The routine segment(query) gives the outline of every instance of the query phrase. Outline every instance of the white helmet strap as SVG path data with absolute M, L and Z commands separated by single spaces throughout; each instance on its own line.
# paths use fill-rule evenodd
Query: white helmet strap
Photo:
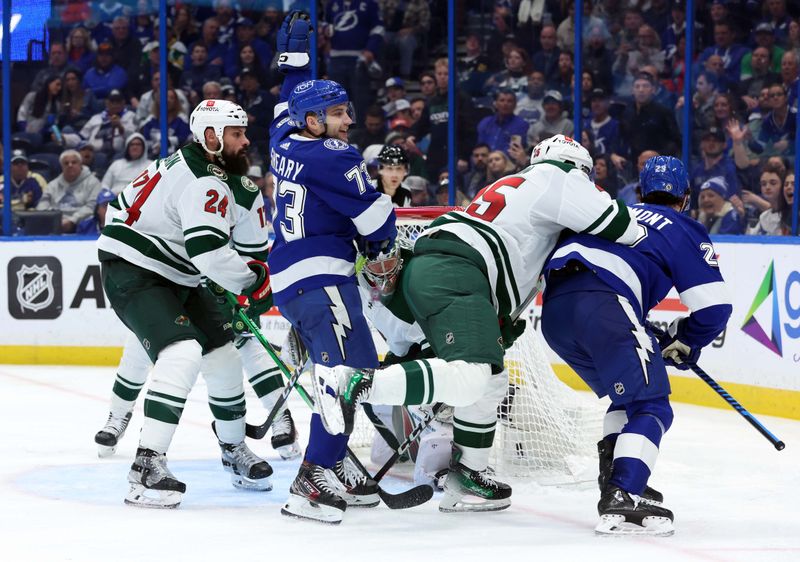
M 211 128 L 214 132 L 219 142 L 219 146 L 218 150 L 214 151 L 208 148 L 206 144 L 205 131 L 200 141 L 201 145 L 206 152 L 222 160 L 223 142 L 224 127 L 214 127 L 210 126 L 205 129 Z

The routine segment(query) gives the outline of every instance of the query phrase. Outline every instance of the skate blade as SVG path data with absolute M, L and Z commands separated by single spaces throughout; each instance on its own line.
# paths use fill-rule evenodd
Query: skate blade
M 231 474 L 231 480 L 232 484 L 235 488 L 250 491 L 272 491 L 273 486 L 269 478 L 267 477 L 260 479 L 251 479 L 235 474 Z
M 117 445 L 111 446 L 102 445 L 98 444 L 98 448 L 97 453 L 99 458 L 106 458 L 114 455 L 117 449 Z
M 600 517 L 600 521 L 595 528 L 595 534 L 602 536 L 670 536 L 674 534 L 674 527 L 672 521 L 664 517 L 645 517 L 643 521 L 643 526 L 633 523 L 627 522 L 624 515 L 613 515 L 607 514 Z
M 485 512 L 500 511 L 508 508 L 511 504 L 511 499 L 509 498 L 498 500 L 488 500 L 470 495 L 453 494 L 445 489 L 445 494 L 440 501 L 439 507 L 439 511 L 445 513 L 474 512 Z
M 283 460 L 291 460 L 299 457 L 302 453 L 299 445 L 296 441 L 293 443 L 288 445 L 280 446 L 275 449 Z
M 138 507 L 157 509 L 173 509 L 178 507 L 182 500 L 183 493 L 177 491 L 159 490 L 150 489 L 138 484 L 131 484 L 131 488 L 124 501 L 125 504 Z
M 281 510 L 281 514 L 291 517 L 327 524 L 337 525 L 341 523 L 343 516 L 343 511 L 333 507 L 320 504 L 311 501 L 304 497 L 298 496 L 294 494 L 290 494 L 287 501 Z

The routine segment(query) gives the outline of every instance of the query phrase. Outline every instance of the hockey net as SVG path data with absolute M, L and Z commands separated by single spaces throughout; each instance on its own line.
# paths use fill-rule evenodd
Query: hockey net
M 525 332 L 506 353 L 505 363 L 509 378 L 508 392 L 498 408 L 498 424 L 489 463 L 498 475 L 508 478 L 531 479 L 540 484 L 566 484 L 588 481 L 596 478 L 596 442 L 601 436 L 602 420 L 604 409 L 595 398 L 575 391 L 562 382 L 555 374 L 544 349 L 540 334 L 534 328 L 533 318 L 528 317 L 528 326 Z M 412 242 L 437 217 L 453 208 L 443 207 L 397 208 L 398 236 Z M 353 447 L 367 447 L 372 443 L 374 428 L 361 411 L 350 442 Z

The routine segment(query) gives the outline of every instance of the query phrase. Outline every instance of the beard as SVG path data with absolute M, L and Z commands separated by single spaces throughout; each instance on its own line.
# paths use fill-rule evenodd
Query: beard
M 223 167 L 226 171 L 236 175 L 246 175 L 250 166 L 249 158 L 245 149 L 243 149 L 237 152 L 229 152 L 225 149 L 223 149 L 222 158 L 224 164 Z

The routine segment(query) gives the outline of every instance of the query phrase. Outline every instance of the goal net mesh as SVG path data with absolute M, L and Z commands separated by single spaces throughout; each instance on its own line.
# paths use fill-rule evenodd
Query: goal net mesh
M 566 484 L 588 481 L 596 478 L 596 443 L 601 436 L 604 408 L 593 396 L 575 391 L 558 379 L 553 370 L 533 321 L 529 317 L 526 331 L 505 354 L 505 364 L 509 379 L 507 394 L 498 407 L 498 424 L 489 464 L 500 477 L 530 479 L 541 484 Z M 444 207 L 397 209 L 398 236 L 412 242 L 436 217 L 451 209 Z M 375 431 L 363 412 L 359 412 L 350 443 L 352 447 L 369 447 Z

